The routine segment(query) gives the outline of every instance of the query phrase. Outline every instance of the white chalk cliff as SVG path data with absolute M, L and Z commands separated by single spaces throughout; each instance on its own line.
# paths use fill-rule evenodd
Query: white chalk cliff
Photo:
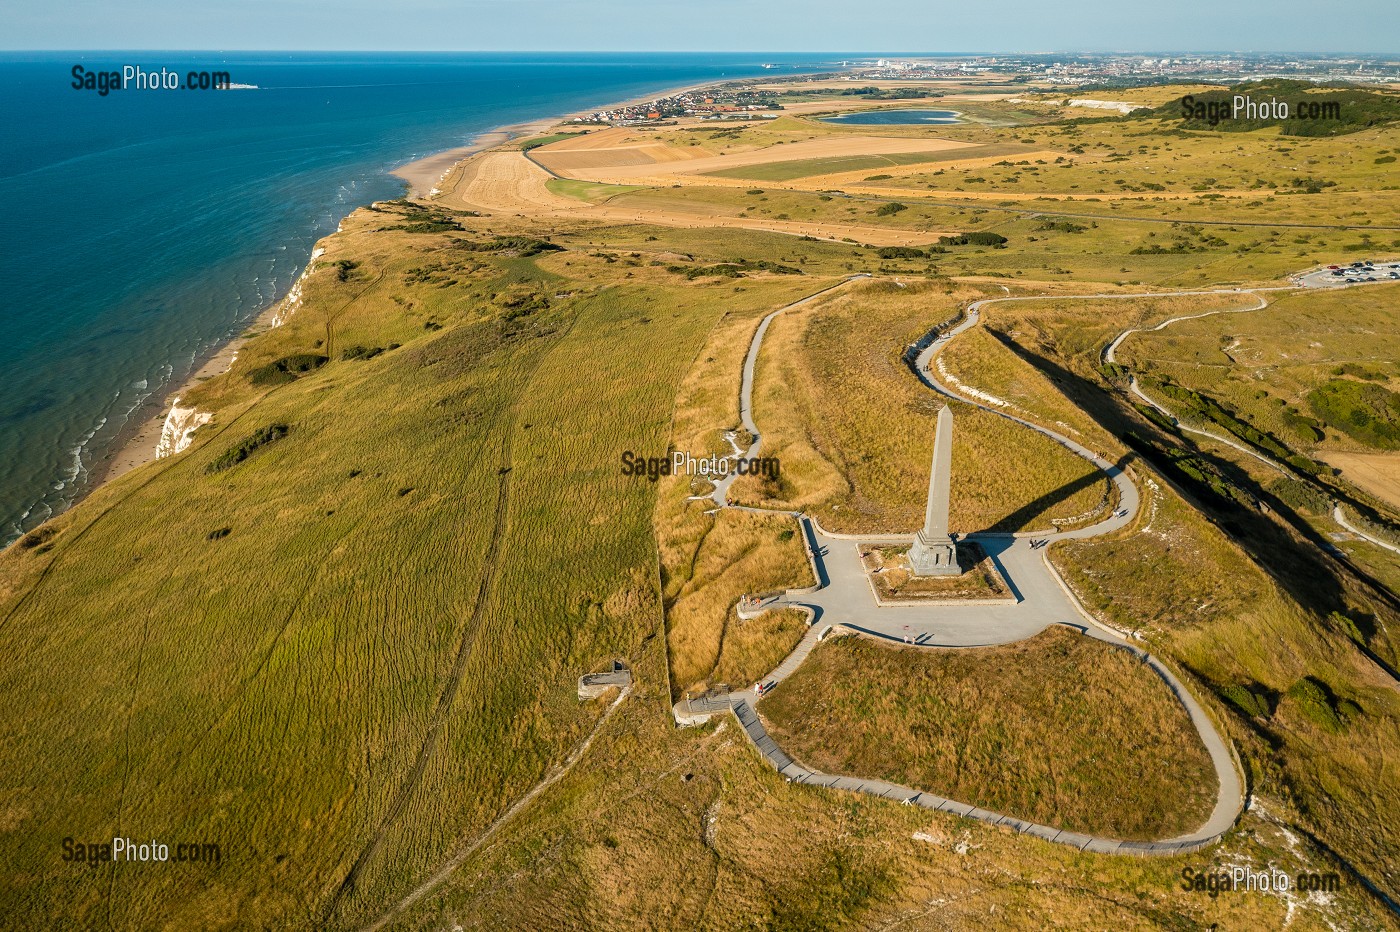
M 176 396 L 163 424 L 160 438 L 156 450 L 156 458 L 163 458 L 177 454 L 187 449 L 191 442 L 194 432 L 209 421 L 213 415 L 200 411 L 193 407 L 183 408 L 179 406 L 179 400 Z

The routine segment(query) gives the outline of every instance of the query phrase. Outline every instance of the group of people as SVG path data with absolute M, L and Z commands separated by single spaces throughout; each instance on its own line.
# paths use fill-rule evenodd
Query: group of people
M 1032 549 L 1038 549 L 1045 546 L 1049 542 L 1047 537 L 1040 539 L 1031 539 L 1031 545 Z

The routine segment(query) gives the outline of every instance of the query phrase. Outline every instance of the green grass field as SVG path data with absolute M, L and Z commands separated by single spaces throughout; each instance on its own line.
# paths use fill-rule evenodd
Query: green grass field
M 546 187 L 554 193 L 592 203 L 601 203 L 621 194 L 625 194 L 645 189 L 641 186 L 604 184 L 564 178 L 551 178 L 546 181 Z
M 706 173 L 707 176 L 760 181 L 785 181 L 851 171 L 875 170 L 892 166 L 901 166 L 1012 155 L 1029 151 L 1029 148 L 1012 143 L 997 145 L 992 144 L 924 152 L 882 154 L 878 155 L 820 158 L 770 162 L 765 164 L 732 168 Z

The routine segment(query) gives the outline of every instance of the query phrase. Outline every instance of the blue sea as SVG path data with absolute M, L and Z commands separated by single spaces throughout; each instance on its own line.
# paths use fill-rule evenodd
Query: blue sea
M 415 158 L 461 145 L 496 127 L 603 105 L 652 92 L 709 80 L 831 67 L 834 63 L 809 56 L 738 54 L 450 54 L 47 52 L 0 55 L 0 351 L 0 545 L 67 506 L 90 487 L 122 434 L 159 412 L 160 398 L 292 285 L 318 240 L 356 206 L 402 194 L 406 188 L 389 170 Z M 255 88 L 224 91 L 128 90 L 102 95 L 72 88 L 74 64 L 95 72 L 135 65 L 147 71 L 227 71 L 234 83 Z

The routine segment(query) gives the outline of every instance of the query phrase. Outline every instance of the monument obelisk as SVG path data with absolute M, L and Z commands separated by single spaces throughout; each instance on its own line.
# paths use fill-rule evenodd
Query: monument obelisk
M 909 553 L 911 568 L 914 576 L 957 575 L 962 572 L 957 560 L 956 547 L 948 532 L 948 523 L 952 442 L 952 411 L 946 404 L 940 411 L 937 418 L 932 465 L 924 526 L 916 535 Z

